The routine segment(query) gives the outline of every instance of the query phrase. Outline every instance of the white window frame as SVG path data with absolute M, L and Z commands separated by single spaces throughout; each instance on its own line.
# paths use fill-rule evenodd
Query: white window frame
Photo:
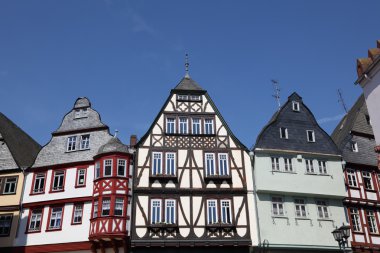
M 121 176 L 125 177 L 126 175 L 127 161 L 124 159 L 117 159 L 117 176 Z M 120 170 L 121 168 L 123 173 L 122 174 L 118 172 L 120 172 Z
M 315 142 L 315 134 L 314 130 L 306 130 L 307 140 L 307 141 L 312 143 Z M 311 138 L 312 136 L 311 140 L 309 137 L 309 133 L 311 133 Z
M 40 231 L 42 226 L 42 222 L 41 224 L 43 211 L 42 209 L 32 209 L 31 211 L 30 218 L 28 226 L 28 230 L 29 232 Z
M 217 172 L 215 160 L 215 154 L 213 153 L 205 153 L 205 168 L 206 176 L 213 176 L 217 175 Z M 211 173 L 212 172 L 214 173 Z
M 115 202 L 114 215 L 117 216 L 123 216 L 124 212 L 124 198 L 118 197 L 115 198 Z M 121 211 L 121 213 L 116 213 L 117 209 L 119 211 Z
M 201 134 L 201 120 L 202 122 L 201 118 L 192 118 L 192 133 L 193 135 L 197 135 Z
M 204 121 L 204 134 L 209 134 L 207 135 L 214 134 L 214 119 L 210 118 L 205 118 Z
M 221 218 L 220 220 L 222 224 L 232 224 L 232 209 L 231 200 L 227 199 L 221 199 L 220 202 L 221 210 L 220 214 Z
M 4 182 L 4 185 L 3 194 L 15 194 L 17 190 L 18 177 L 7 177 Z M 8 191 L 6 191 L 7 189 L 8 187 Z
M 365 211 L 370 234 L 377 234 L 378 232 L 377 221 L 376 212 L 375 212 L 372 210 L 367 210 Z
M 108 198 L 103 198 L 102 201 L 102 205 L 101 216 L 104 217 L 110 216 L 111 204 L 111 198 L 107 197 Z M 108 215 L 107 213 L 108 211 Z
M 51 230 L 61 229 L 62 225 L 63 215 L 63 207 L 51 207 L 51 211 L 49 220 L 48 229 Z
M 166 153 L 165 154 L 165 175 L 175 176 L 176 174 L 176 153 L 172 152 L 168 152 Z
M 207 224 L 211 225 L 214 224 L 218 223 L 218 201 L 215 199 L 208 199 L 207 202 Z
M 84 186 L 86 181 L 86 174 L 87 170 L 83 168 L 79 169 L 77 169 L 77 179 L 76 186 Z M 81 181 L 81 177 L 83 177 L 82 183 Z
M 175 134 L 176 132 L 176 118 L 174 117 L 167 117 L 166 120 L 166 133 L 169 134 Z
M 279 157 L 271 157 L 272 169 L 272 171 L 280 171 L 280 166 Z
M 283 158 L 284 160 L 284 171 L 287 172 L 293 172 L 293 169 L 292 158 L 283 157 L 285 158 Z
M 162 199 L 151 199 L 151 224 L 158 224 L 162 222 Z
M 77 136 L 69 136 L 67 139 L 67 152 L 69 152 L 77 150 Z
M 372 174 L 371 172 L 363 171 L 362 170 L 362 174 L 364 187 L 366 190 L 374 190 L 374 186 L 373 181 Z M 370 186 L 371 187 L 367 187 L 367 181 L 365 180 L 369 180 Z
M 112 177 L 113 173 L 113 160 L 111 159 L 105 159 L 103 162 L 103 177 Z M 110 174 L 106 174 L 107 168 L 110 168 Z
M 36 173 L 35 176 L 33 186 L 33 193 L 40 193 L 44 192 L 45 182 L 46 178 L 46 174 L 44 173 Z M 36 190 L 36 186 L 38 186 L 38 187 Z
M 229 176 L 229 158 L 227 153 L 218 153 L 218 171 L 220 176 Z
M 357 178 L 356 171 L 352 169 L 347 169 L 346 174 L 347 174 L 347 178 L 348 182 L 347 182 L 350 187 L 356 187 L 356 188 L 358 187 L 358 183 Z
M 82 204 L 74 204 L 73 218 L 72 223 L 75 224 L 80 224 L 82 223 L 83 213 L 83 209 L 84 205 Z
M 295 111 L 299 112 L 300 110 L 300 106 L 299 102 L 295 101 L 292 101 L 292 110 Z
M 51 190 L 54 191 L 60 191 L 64 190 L 65 176 L 65 171 L 63 170 L 56 170 L 58 171 L 53 171 L 53 177 L 52 186 Z M 57 182 L 56 180 L 57 178 Z
M 163 153 L 161 152 L 152 152 L 152 166 L 151 171 L 152 175 L 161 175 L 163 171 Z
M 318 200 L 316 201 L 317 209 L 317 213 L 318 219 L 330 219 L 330 215 L 327 201 L 323 200 Z
M 165 202 L 165 223 L 168 224 L 176 224 L 176 200 L 174 199 L 166 199 Z
M 97 218 L 99 214 L 98 213 L 98 206 L 99 208 L 98 204 L 99 202 L 98 201 L 94 201 L 93 210 L 92 218 L 93 216 L 93 218 Z
M 360 217 L 360 212 L 358 208 L 350 208 L 350 219 L 353 230 L 353 232 L 362 232 L 362 227 Z
M 101 170 L 100 166 L 100 162 L 99 161 L 95 163 L 95 179 L 99 178 L 100 176 L 100 168 Z
M 285 212 L 284 205 L 283 197 L 278 196 L 274 196 L 271 198 L 271 202 L 272 216 L 285 216 Z
M 315 174 L 314 164 L 313 163 L 313 159 L 305 159 L 306 169 L 306 173 L 309 174 Z
M 323 160 L 318 160 L 318 162 L 319 174 L 323 175 L 327 175 L 328 174 L 327 167 L 327 162 Z
M 284 127 L 280 127 L 279 129 L 280 133 L 280 138 L 283 139 L 288 139 L 288 129 Z
M 179 134 L 188 134 L 189 132 L 189 126 L 188 121 L 189 121 L 187 117 L 179 117 Z
M 90 149 L 90 134 L 85 134 L 80 136 L 80 150 L 85 150 Z
M 295 216 L 298 218 L 306 218 L 307 216 L 307 212 L 305 200 L 301 198 L 297 198 L 294 200 L 295 210 Z

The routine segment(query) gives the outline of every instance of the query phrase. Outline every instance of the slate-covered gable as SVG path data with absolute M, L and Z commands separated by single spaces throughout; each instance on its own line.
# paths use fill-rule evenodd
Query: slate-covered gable
M 92 109 L 90 101 L 86 98 L 78 98 L 74 105 L 74 108 L 68 113 L 64 117 L 60 126 L 57 131 L 53 132 L 51 140 L 44 146 L 38 155 L 34 164 L 33 167 L 43 167 L 55 165 L 91 161 L 98 151 L 100 147 L 109 141 L 112 137 L 109 132 L 108 126 L 102 123 L 98 112 Z M 78 144 L 79 146 L 80 135 L 90 134 L 90 140 L 89 149 L 71 151 L 67 151 L 67 141 L 69 136 L 77 136 Z M 76 110 L 85 108 L 87 112 L 85 117 L 75 117 Z
M 273 149 L 297 151 L 306 152 L 339 155 L 340 153 L 338 149 L 330 137 L 318 124 L 314 116 L 308 108 L 304 104 L 301 97 L 297 93 L 293 93 L 288 99 L 288 100 L 272 118 L 262 131 L 257 139 L 256 144 L 254 148 L 267 149 Z M 307 130 L 313 130 L 315 135 L 315 142 L 308 142 L 307 137 Z M 287 128 L 288 134 L 288 139 L 280 138 L 280 130 L 281 126 Z M 292 101 L 299 102 L 300 111 L 294 111 L 292 105 Z

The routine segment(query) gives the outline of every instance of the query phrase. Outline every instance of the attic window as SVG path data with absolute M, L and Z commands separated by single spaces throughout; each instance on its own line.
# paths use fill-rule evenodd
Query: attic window
M 177 100 L 180 101 L 194 101 L 198 102 L 201 101 L 201 96 L 199 95 L 177 95 Z
M 87 109 L 88 108 L 83 108 L 81 109 L 76 109 L 75 112 L 74 118 L 77 119 L 87 117 L 88 112 Z
M 371 124 L 370 116 L 369 115 L 365 115 L 366 121 L 368 125 L 372 125 Z
M 351 148 L 353 152 L 358 152 L 358 146 L 357 142 L 353 141 L 352 143 L 351 141 Z
M 287 128 L 281 127 L 280 128 L 280 138 L 283 139 L 288 139 L 288 132 Z
M 313 130 L 308 130 L 306 131 L 307 133 L 307 141 L 310 142 L 315 142 L 315 135 Z
M 292 103 L 292 107 L 293 111 L 295 111 L 299 112 L 300 110 L 299 102 L 293 101 Z

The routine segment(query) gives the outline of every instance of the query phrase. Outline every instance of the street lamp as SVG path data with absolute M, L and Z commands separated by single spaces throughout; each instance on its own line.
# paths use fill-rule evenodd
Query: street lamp
M 343 224 L 340 228 L 336 228 L 332 233 L 334 237 L 334 239 L 338 242 L 340 249 L 342 249 L 344 253 L 347 245 L 348 248 L 348 239 L 350 235 L 350 226 L 346 225 Z

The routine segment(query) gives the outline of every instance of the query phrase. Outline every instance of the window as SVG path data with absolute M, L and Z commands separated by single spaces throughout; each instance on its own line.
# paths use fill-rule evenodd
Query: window
M 100 162 L 96 162 L 95 165 L 95 179 L 99 178 L 100 176 Z
M 0 215 L 0 236 L 9 236 L 11 228 L 12 219 L 13 215 L 11 214 L 8 214 L 4 215 Z
M 31 232 L 40 231 L 41 229 L 42 211 L 42 209 L 35 209 L 31 211 L 31 213 L 29 223 L 28 231 Z
M 326 163 L 326 161 L 320 161 L 319 159 L 318 163 L 319 171 L 320 174 L 327 174 Z
M 73 214 L 73 218 L 72 223 L 75 224 L 80 224 L 82 223 L 83 209 L 83 204 L 76 204 L 74 205 Z
M 272 197 L 272 215 L 277 216 L 284 216 L 284 210 L 283 201 L 282 197 Z
M 364 184 L 365 189 L 369 190 L 373 190 L 374 189 L 373 187 L 372 180 L 372 176 L 370 172 L 367 172 L 363 171 L 362 173 Z
M 114 215 L 117 216 L 121 216 L 123 215 L 124 203 L 124 199 L 122 198 L 116 198 L 115 200 L 115 204 Z
M 169 199 L 165 200 L 165 220 L 166 224 L 175 224 L 176 222 L 176 218 L 175 205 L 176 201 L 173 199 Z
M 299 102 L 293 101 L 292 102 L 292 107 L 293 111 L 300 111 L 300 109 Z
M 284 158 L 285 170 L 285 172 L 292 172 L 293 170 L 292 159 L 290 158 Z
M 368 125 L 372 125 L 371 124 L 370 116 L 369 115 L 365 115 L 366 121 Z
M 74 118 L 76 119 L 80 118 L 87 117 L 87 108 L 82 108 L 84 109 L 76 109 L 75 112 Z
M 207 224 L 213 224 L 218 223 L 217 205 L 217 200 L 207 200 Z
M 180 119 L 179 117 L 179 133 L 182 134 L 187 134 L 188 132 L 188 119 L 186 118 L 181 117 Z
M 154 224 L 161 223 L 161 200 L 157 199 L 152 199 L 151 202 L 151 224 Z
M 272 165 L 272 171 L 279 171 L 280 169 L 279 162 L 279 158 L 277 157 L 271 157 Z
M 81 136 L 80 145 L 80 149 L 82 150 L 89 149 L 90 137 L 90 135 L 88 134 L 84 135 Z
M 112 176 L 112 159 L 106 159 L 108 160 L 104 160 L 104 177 L 111 176 Z
M 201 96 L 197 95 L 177 95 L 177 100 L 188 101 L 201 101 Z
M 375 212 L 371 210 L 367 210 L 366 212 L 368 225 L 369 225 L 369 232 L 372 233 L 378 233 L 377 225 L 377 221 Z
M 35 193 L 40 193 L 44 192 L 45 180 L 45 173 L 37 173 L 39 174 L 35 174 L 35 176 L 33 190 L 32 192 Z
M 206 176 L 211 176 L 216 175 L 215 166 L 215 157 L 213 153 L 207 153 L 205 154 L 206 172 Z
M 358 187 L 357 182 L 356 176 L 356 172 L 354 170 L 350 169 L 348 169 L 346 173 L 347 173 L 348 185 L 352 187 Z
M 309 159 L 307 159 L 305 160 L 306 164 L 306 172 L 309 173 L 314 173 L 313 160 Z
M 229 200 L 221 200 L 221 220 L 222 224 L 230 224 L 232 223 L 231 214 L 231 201 Z
M 356 208 L 352 208 L 350 209 L 351 223 L 352 227 L 354 232 L 361 232 L 362 230 L 359 214 L 359 210 Z
M 358 152 L 358 146 L 357 142 L 353 142 L 355 141 L 351 142 L 351 148 L 353 152 Z
M 214 125 L 213 120 L 214 119 L 205 119 L 204 124 L 204 130 L 205 134 L 214 134 L 213 125 Z
M 228 158 L 228 154 L 225 154 L 221 153 L 223 154 L 218 154 L 219 164 L 219 175 L 222 176 L 228 176 L 229 174 L 229 169 Z
M 192 101 L 201 101 L 201 96 L 197 95 L 189 95 L 189 100 Z
M 77 136 L 70 136 L 69 138 L 68 136 L 67 143 L 67 151 L 72 151 L 76 150 L 76 144 Z
M 153 155 L 152 171 L 152 175 L 158 175 L 162 174 L 162 153 L 154 152 Z
M 306 205 L 304 199 L 295 199 L 295 205 L 296 217 L 304 217 L 308 216 L 306 214 Z
M 199 118 L 193 118 L 192 121 L 192 134 L 196 135 L 201 134 L 201 123 L 200 125 L 201 119 Z
M 327 219 L 329 218 L 329 214 L 327 205 L 326 201 L 317 201 L 317 208 L 318 214 L 318 218 L 323 219 Z
M 102 216 L 109 216 L 110 214 L 110 198 L 104 198 L 102 202 Z
M 99 217 L 98 216 L 98 201 L 96 201 L 94 202 L 93 211 L 93 218 Z
M 166 153 L 165 173 L 167 175 L 175 175 L 176 167 L 175 157 L 175 153 Z
M 3 193 L 6 194 L 11 194 L 16 193 L 17 177 L 9 177 L 11 178 L 6 178 L 5 180 L 4 189 Z
M 167 118 L 166 125 L 166 133 L 169 134 L 174 134 L 175 132 L 175 118 Z
M 49 221 L 48 229 L 50 230 L 61 229 L 62 221 L 63 208 L 61 207 L 54 207 L 50 209 L 51 211 L 51 213 Z
M 280 128 L 280 138 L 283 139 L 288 139 L 288 132 L 287 128 L 281 127 Z
M 76 186 L 85 186 L 86 178 L 86 169 L 77 169 L 77 174 L 76 179 L 77 177 Z
M 117 175 L 120 176 L 126 176 L 126 160 L 122 159 L 119 159 L 118 162 L 118 166 Z
M 63 171 L 54 171 L 53 174 L 53 180 L 52 191 L 62 191 L 64 188 L 64 180 L 65 172 Z
M 315 135 L 313 130 L 306 130 L 307 134 L 307 141 L 310 142 L 315 142 Z

